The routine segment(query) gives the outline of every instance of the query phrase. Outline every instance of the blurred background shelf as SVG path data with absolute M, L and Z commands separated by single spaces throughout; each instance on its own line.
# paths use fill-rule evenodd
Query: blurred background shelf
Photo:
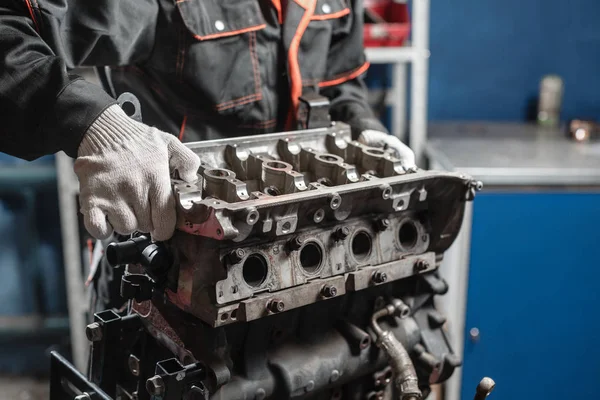
M 13 190 L 18 190 L 51 187 L 56 185 L 57 173 L 54 165 L 21 165 L 0 165 L 0 191 Z

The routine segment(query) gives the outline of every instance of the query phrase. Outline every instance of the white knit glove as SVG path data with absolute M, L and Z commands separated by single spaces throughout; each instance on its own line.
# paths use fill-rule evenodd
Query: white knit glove
M 401 161 L 403 167 L 407 170 L 413 170 L 417 168 L 415 162 L 415 154 L 408 146 L 403 143 L 395 136 L 382 132 L 374 130 L 364 130 L 358 137 L 359 142 L 368 146 L 389 148 L 395 151 L 396 155 Z
M 135 231 L 151 233 L 154 240 L 165 240 L 170 238 L 174 232 L 176 221 L 176 209 L 170 181 L 170 172 L 177 169 L 180 179 L 191 182 L 196 180 L 200 159 L 174 136 L 129 118 L 119 106 L 113 105 L 104 111 L 88 129 L 80 145 L 74 168 L 80 184 L 80 205 L 84 218 L 84 224 L 90 234 L 99 239 L 107 238 L 113 230 L 121 234 L 129 234 Z

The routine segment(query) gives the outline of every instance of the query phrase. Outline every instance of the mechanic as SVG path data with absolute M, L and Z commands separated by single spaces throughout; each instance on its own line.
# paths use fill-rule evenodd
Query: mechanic
M 194 181 L 199 167 L 199 158 L 180 142 L 298 129 L 296 114 L 301 94 L 316 90 L 331 100 L 331 118 L 351 124 L 354 138 L 368 145 L 386 145 L 396 150 L 408 169 L 414 166 L 414 156 L 411 150 L 386 131 L 367 105 L 362 75 L 368 68 L 363 49 L 361 0 L 100 0 L 4 0 L 0 6 L 0 109 L 2 124 L 0 151 L 29 160 L 62 150 L 75 159 L 75 171 L 80 181 L 80 205 L 86 228 L 96 239 L 108 238 L 113 230 L 126 235 L 134 231 L 150 232 L 156 241 L 171 238 L 176 224 L 175 206 L 170 184 L 170 172 L 176 171 L 182 180 Z M 112 96 L 99 87 L 67 72 L 74 66 L 110 66 L 108 85 Z M 114 96 L 125 91 L 134 93 L 140 100 L 145 123 L 135 122 L 117 105 Z

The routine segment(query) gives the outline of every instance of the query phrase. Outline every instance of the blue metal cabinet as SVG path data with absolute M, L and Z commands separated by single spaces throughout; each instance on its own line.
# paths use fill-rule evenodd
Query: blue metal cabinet
M 600 377 L 600 288 L 600 207 L 600 143 L 580 144 L 569 141 L 562 133 L 519 124 L 465 123 L 432 124 L 427 152 L 433 167 L 464 172 L 484 182 L 484 191 L 477 196 L 464 222 L 465 235 L 453 245 L 458 256 L 451 256 L 444 260 L 442 271 L 451 284 L 460 289 L 439 300 L 450 315 L 450 330 L 454 337 L 453 345 L 463 357 L 463 367 L 447 385 L 447 400 L 470 399 L 479 380 L 484 376 L 491 376 L 497 383 L 491 400 L 534 399 L 597 398 L 597 381 Z
M 474 204 L 465 331 L 464 360 L 461 399 L 472 398 L 473 389 L 484 374 L 490 376 L 498 383 L 492 399 L 534 399 L 597 398 L 597 381 L 600 376 L 600 347 L 598 343 L 600 327 L 600 193 L 554 192 L 536 192 L 486 193 L 479 196 Z M 469 331 L 474 328 L 478 329 L 480 338 L 472 338 Z

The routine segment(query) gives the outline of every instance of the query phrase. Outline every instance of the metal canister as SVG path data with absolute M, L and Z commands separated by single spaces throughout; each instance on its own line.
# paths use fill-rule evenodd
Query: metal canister
M 537 120 L 539 125 L 550 127 L 558 127 L 560 123 L 560 115 L 564 88 L 564 84 L 562 78 L 556 75 L 545 75 L 540 82 L 540 89 L 538 107 Z

